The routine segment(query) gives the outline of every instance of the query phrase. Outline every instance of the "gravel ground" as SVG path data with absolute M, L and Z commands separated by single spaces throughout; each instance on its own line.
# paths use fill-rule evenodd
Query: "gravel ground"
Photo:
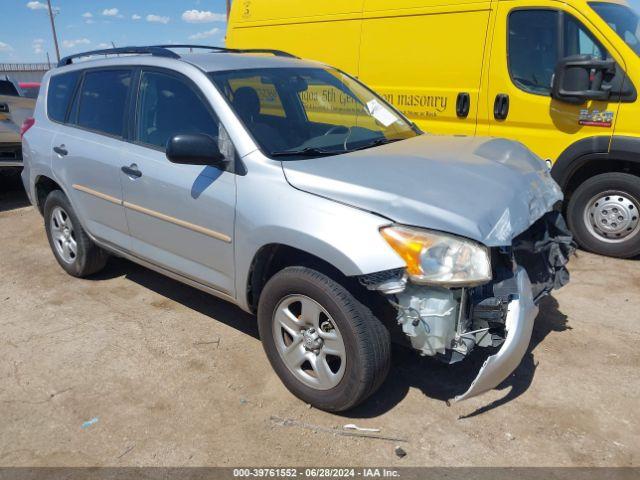
M 581 252 L 571 263 L 572 283 L 543 302 L 528 353 L 515 373 L 495 391 L 448 407 L 445 400 L 466 389 L 482 363 L 481 355 L 449 367 L 395 347 L 392 372 L 380 391 L 364 405 L 342 417 L 309 408 L 287 392 L 266 362 L 253 318 L 231 305 L 123 260 L 112 259 L 104 272 L 88 281 L 70 278 L 57 265 L 48 247 L 40 214 L 27 203 L 16 178 L 2 176 L 0 186 L 0 466 L 328 466 L 638 466 L 640 458 L 640 352 L 640 261 L 609 259 Z M 340 436 L 328 431 L 349 423 L 382 429 L 379 434 L 407 441 Z M 407 450 L 404 459 L 393 454 L 397 444 Z

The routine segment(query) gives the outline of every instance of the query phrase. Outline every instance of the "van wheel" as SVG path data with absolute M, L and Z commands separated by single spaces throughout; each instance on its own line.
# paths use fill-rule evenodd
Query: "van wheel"
M 68 199 L 61 190 L 55 190 L 48 195 L 44 205 L 44 211 L 45 227 L 49 243 L 56 259 L 62 268 L 71 275 L 77 277 L 84 277 L 100 271 L 106 264 L 108 257 L 105 251 L 101 249 L 90 239 L 82 228 L 78 219 Z
M 325 275 L 306 267 L 289 267 L 279 272 L 268 281 L 260 297 L 258 312 L 259 330 L 265 352 L 272 366 L 286 387 L 301 400 L 323 410 L 337 412 L 352 408 L 361 403 L 379 387 L 386 377 L 390 364 L 390 341 L 389 332 L 375 316 L 346 289 Z
M 587 180 L 579 186 L 571 197 L 567 209 L 567 218 L 569 226 L 580 246 L 585 249 L 603 255 L 622 258 L 633 257 L 640 254 L 640 178 L 630 174 L 614 172 L 597 175 Z

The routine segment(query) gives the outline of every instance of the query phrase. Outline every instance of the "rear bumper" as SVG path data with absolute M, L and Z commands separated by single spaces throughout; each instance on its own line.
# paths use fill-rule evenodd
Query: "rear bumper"
M 484 363 L 474 381 L 465 393 L 454 398 L 456 402 L 476 396 L 494 388 L 507 378 L 516 368 L 520 363 L 526 352 L 530 342 L 535 319 L 538 313 L 538 308 L 534 302 L 532 286 L 525 268 L 517 267 L 515 274 L 517 292 L 509 303 L 505 322 L 506 338 L 504 343 L 497 354 L 489 357 Z
M 21 143 L 0 143 L 0 168 L 9 167 L 23 167 L 22 148 Z

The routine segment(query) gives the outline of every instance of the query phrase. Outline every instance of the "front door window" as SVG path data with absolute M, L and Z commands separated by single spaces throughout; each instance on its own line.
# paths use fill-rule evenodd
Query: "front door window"
M 509 15 L 508 45 L 509 63 L 509 71 L 512 81 L 521 89 L 530 93 L 542 95 L 551 95 L 551 83 L 557 62 L 560 58 L 577 55 L 591 55 L 600 59 L 605 59 L 607 55 L 605 50 L 579 21 L 569 14 L 555 10 L 532 9 L 534 10 L 516 10 Z

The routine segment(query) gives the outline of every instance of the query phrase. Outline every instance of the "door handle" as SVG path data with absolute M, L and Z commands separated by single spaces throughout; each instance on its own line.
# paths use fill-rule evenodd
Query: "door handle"
M 138 169 L 137 165 L 135 163 L 128 166 L 122 166 L 121 169 L 125 174 L 132 178 L 139 178 L 142 176 L 142 172 Z
M 68 151 L 65 147 L 65 145 L 59 145 L 61 146 L 57 146 L 53 147 L 53 151 L 57 154 L 61 156 L 65 156 L 68 155 Z
M 9 107 L 7 103 L 0 103 L 0 113 L 9 113 Z
M 469 93 L 465 92 L 460 92 L 457 97 L 456 104 L 456 113 L 459 118 L 465 118 L 469 115 L 470 109 L 470 97 Z
M 494 106 L 494 118 L 497 120 L 503 120 L 507 118 L 509 111 L 509 96 L 506 94 L 498 94 L 495 99 Z

